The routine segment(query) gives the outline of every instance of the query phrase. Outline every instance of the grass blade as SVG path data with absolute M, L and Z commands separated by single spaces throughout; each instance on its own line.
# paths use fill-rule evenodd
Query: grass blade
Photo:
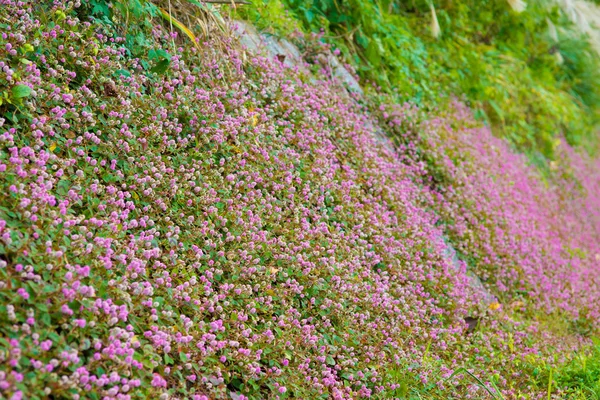
M 199 49 L 199 45 L 196 37 L 192 31 L 182 23 L 171 15 L 171 14 L 162 8 L 158 7 L 162 17 L 170 23 L 174 25 L 186 35 L 194 44 Z
M 462 372 L 466 373 L 471 377 L 484 389 L 491 395 L 494 400 L 498 400 L 498 399 L 497 395 L 492 392 L 478 377 L 474 375 L 465 368 L 463 367 L 462 367 L 458 369 L 449 377 L 445 380 L 447 381 L 454 377 L 456 375 Z M 503 398 L 501 397 L 500 396 L 500 400 Z

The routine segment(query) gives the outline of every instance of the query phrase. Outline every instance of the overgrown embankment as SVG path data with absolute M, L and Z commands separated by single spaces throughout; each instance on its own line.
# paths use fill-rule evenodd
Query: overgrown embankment
M 326 75 L 313 75 L 248 52 L 229 39 L 193 44 L 146 15 L 121 14 L 115 21 L 90 19 L 90 4 L 1 1 L 0 114 L 0 394 L 7 398 L 132 398 L 452 398 L 542 398 L 582 393 L 594 384 L 571 378 L 581 371 L 571 360 L 577 351 L 589 352 L 590 337 L 598 332 L 599 184 L 597 162 L 563 144 L 558 147 L 551 177 L 543 176 L 456 103 L 444 111 L 425 113 L 406 105 L 382 104 L 376 108 L 361 105 Z M 479 287 L 470 284 L 470 273 L 478 274 L 496 299 L 489 305 Z M 377 124 L 397 140 L 394 149 L 375 140 Z M 444 235 L 456 246 L 462 261 L 457 264 L 448 256 Z M 571 361 L 563 375 L 551 372 Z M 127 33 L 118 22 L 131 17 Z
M 407 1 L 371 0 L 251 0 L 249 5 L 239 7 L 235 12 L 275 35 L 288 35 L 295 29 L 305 32 L 320 32 L 324 40 L 341 50 L 345 60 L 354 66 L 364 81 L 372 83 L 374 96 L 383 91 L 393 96 L 395 102 L 409 101 L 422 107 L 436 107 L 450 96 L 459 96 L 467 102 L 477 118 L 491 126 L 496 135 L 506 139 L 521 151 L 525 152 L 540 166 L 546 166 L 546 158 L 552 158 L 562 136 L 571 144 L 595 148 L 600 101 L 596 87 L 600 84 L 597 29 L 599 12 L 596 5 L 583 0 L 531 1 L 513 0 L 421 0 Z M 592 43 L 586 38 L 589 33 L 594 34 Z

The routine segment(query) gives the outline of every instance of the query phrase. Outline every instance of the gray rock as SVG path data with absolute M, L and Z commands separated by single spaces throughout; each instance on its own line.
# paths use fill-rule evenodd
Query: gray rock
M 495 297 L 483 284 L 478 276 L 473 271 L 469 270 L 467 264 L 467 277 L 470 286 L 475 292 L 481 296 L 483 302 L 487 306 L 496 301 Z M 440 235 L 440 239 L 444 247 L 444 255 L 449 260 L 456 271 L 459 271 L 461 267 L 461 263 L 454 248 L 447 239 L 446 237 Z
M 255 53 L 259 53 L 264 52 L 270 58 L 277 58 L 289 67 L 296 67 L 305 70 L 305 63 L 300 52 L 296 46 L 286 39 L 273 36 L 268 34 L 260 33 L 251 25 L 243 21 L 236 21 L 234 23 L 233 32 L 243 46 L 249 51 Z M 359 83 L 356 79 L 333 54 L 326 55 L 326 61 L 334 77 L 344 84 L 349 91 L 358 93 L 362 96 L 364 93 Z
M 256 53 L 260 52 L 261 48 L 261 38 L 257 30 L 251 25 L 243 21 L 236 20 L 233 23 L 232 31 L 234 35 L 238 40 L 247 50 L 251 52 Z
M 234 21 L 233 33 L 238 39 L 240 43 L 249 51 L 253 53 L 265 53 L 271 59 L 277 58 L 289 67 L 296 67 L 304 69 L 304 61 L 298 48 L 286 39 L 276 37 L 268 34 L 260 33 L 251 25 L 243 21 Z
M 334 55 L 330 55 L 328 58 L 334 76 L 345 84 L 350 91 L 357 92 L 362 96 L 364 93 L 359 83 L 355 78 L 338 60 Z
M 366 122 L 365 127 L 372 132 L 376 141 L 381 145 L 387 148 L 387 150 L 394 152 L 396 151 L 392 143 L 386 134 L 378 125 L 373 123 L 372 119 L 368 119 Z

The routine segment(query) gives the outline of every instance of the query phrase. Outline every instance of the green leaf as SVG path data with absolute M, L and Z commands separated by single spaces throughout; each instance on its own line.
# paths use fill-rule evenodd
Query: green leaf
M 11 91 L 12 95 L 13 98 L 18 99 L 27 97 L 31 95 L 32 89 L 26 85 L 20 84 L 21 85 L 14 86 Z
M 92 15 L 104 17 L 109 17 L 110 15 L 110 9 L 107 3 L 105 2 L 95 1 L 90 2 L 93 4 L 92 11 Z
M 406 397 L 406 396 L 408 393 L 408 386 L 406 382 L 401 382 L 400 385 L 400 387 L 396 389 L 397 394 L 401 397 Z
M 170 63 L 170 61 L 166 59 L 163 59 L 155 64 L 155 65 L 150 71 L 154 73 L 161 74 L 165 73 L 169 67 Z
M 31 52 L 35 50 L 35 49 L 31 44 L 27 43 L 21 47 L 23 52 L 24 53 Z
M 381 56 L 378 50 L 377 46 L 372 45 L 367 47 L 365 54 L 369 62 L 375 67 L 379 67 L 381 63 Z
M 187 356 L 184 352 L 180 352 L 179 355 L 180 359 L 182 362 L 186 362 L 188 361 L 188 357 Z
M 489 100 L 489 103 L 500 119 L 504 122 L 504 113 L 502 110 L 494 100 Z
M 314 13 L 310 10 L 305 10 L 304 13 L 304 15 L 309 24 L 314 20 Z
M 41 314 L 41 321 L 45 324 L 43 325 L 50 326 L 51 324 L 51 318 L 50 314 L 46 313 L 42 313 L 44 314 Z
M 166 51 L 163 49 L 151 49 L 148 53 L 148 58 L 151 60 L 170 60 L 171 58 L 170 54 Z
M 243 382 L 242 380 L 236 377 L 237 378 L 233 378 L 230 383 L 232 386 L 238 390 L 240 390 L 241 386 L 242 386 Z
M 59 195 L 63 195 L 63 196 L 67 194 L 71 186 L 71 182 L 69 180 L 63 179 L 61 180 L 60 180 L 56 186 L 56 191 Z
M 129 71 L 121 69 L 118 70 L 114 72 L 116 76 L 121 76 L 130 77 L 131 75 L 131 73 Z

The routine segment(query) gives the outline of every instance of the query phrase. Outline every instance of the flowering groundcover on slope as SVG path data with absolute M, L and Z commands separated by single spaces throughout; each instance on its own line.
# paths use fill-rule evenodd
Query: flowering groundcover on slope
M 0 136 L 0 393 L 7 398 L 195 398 L 396 398 L 418 390 L 434 397 L 479 398 L 497 382 L 504 396 L 542 396 L 520 371 L 549 354 L 553 333 L 540 333 L 536 324 L 500 307 L 485 309 L 479 292 L 469 285 L 465 262 L 454 266 L 441 239 L 444 228 L 477 272 L 499 269 L 490 284 L 502 301 L 520 270 L 510 263 L 529 258 L 529 247 L 506 255 L 502 233 L 497 241 L 477 242 L 483 228 L 471 220 L 476 211 L 488 214 L 492 225 L 520 210 L 488 199 L 476 186 L 481 180 L 493 194 L 494 170 L 483 171 L 473 182 L 462 176 L 486 157 L 472 149 L 471 128 L 459 128 L 456 141 L 437 143 L 435 133 L 446 132 L 434 122 L 422 126 L 431 134 L 427 149 L 433 160 L 463 148 L 477 160 L 470 164 L 441 164 L 448 175 L 466 180 L 448 184 L 449 190 L 427 184 L 431 167 L 415 158 L 414 146 L 395 153 L 375 140 L 368 113 L 327 79 L 316 80 L 261 57 L 248 57 L 231 42 L 222 47 L 175 44 L 173 34 L 157 25 L 148 35 L 148 49 L 163 57 L 152 66 L 145 60 L 130 57 L 123 40 L 78 13 L 78 3 L 58 1 L 46 4 L 0 0 L 3 30 L 0 46 L 0 90 L 4 92 Z M 598 273 L 590 259 L 599 224 L 591 216 L 597 182 L 591 178 L 582 183 L 588 196 L 562 199 L 576 215 L 556 237 L 547 232 L 562 219 L 541 212 L 527 228 L 544 262 L 523 264 L 523 273 L 537 272 L 536 278 L 522 280 L 523 290 L 532 290 L 527 310 L 563 308 L 596 328 L 597 311 L 582 304 L 593 295 Z M 531 208 L 551 191 L 533 177 L 525 182 L 538 190 L 514 199 Z M 482 376 L 485 386 L 451 373 L 463 366 L 495 375 Z M 547 245 L 566 246 L 575 254 L 551 273 L 556 256 Z M 464 317 L 480 313 L 482 328 L 469 334 Z M 557 341 L 556 348 L 575 348 L 583 341 L 575 334 Z M 534 173 L 525 163 L 512 163 L 516 175 Z M 515 157 L 500 141 L 495 142 L 510 164 Z M 455 121 L 469 125 L 469 118 L 459 109 Z M 477 131 L 484 146 L 491 134 L 484 129 Z M 458 221 L 446 229 L 437 216 Z M 567 282 L 573 295 L 559 297 Z M 582 259 L 569 275 L 568 264 Z
M 549 313 L 561 311 L 575 322 L 597 330 L 600 314 L 599 296 L 600 224 L 598 160 L 578 153 L 563 142 L 556 161 L 551 164 L 553 172 L 550 176 L 544 176 L 536 169 L 529 166 L 525 156 L 512 152 L 505 142 L 492 136 L 489 129 L 479 126 L 464 105 L 454 103 L 448 111 L 434 118 L 419 122 L 414 110 L 406 113 L 406 107 L 391 107 L 385 115 L 387 124 L 398 138 L 418 144 L 423 156 L 412 157 L 427 163 L 429 170 L 424 179 L 433 182 L 436 199 L 436 210 L 445 223 L 445 229 L 458 251 L 468 259 L 480 277 L 487 281 L 497 295 L 505 301 L 518 300 L 531 300 L 535 306 Z

